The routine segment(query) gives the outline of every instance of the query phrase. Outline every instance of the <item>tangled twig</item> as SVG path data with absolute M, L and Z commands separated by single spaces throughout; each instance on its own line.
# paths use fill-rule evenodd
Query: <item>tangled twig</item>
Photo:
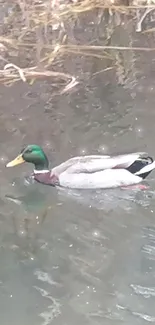
M 147 15 L 154 10 L 155 10 L 155 6 L 154 8 L 147 8 L 142 16 L 137 24 L 137 28 L 136 29 L 137 32 L 141 32 L 142 30 L 142 24 Z
M 62 72 L 58 72 L 47 70 L 40 70 L 36 67 L 27 68 L 23 68 L 23 69 L 14 64 L 10 63 L 9 63 L 5 65 L 3 70 L 0 70 L 0 81 L 1 81 L 5 82 L 5 84 L 11 84 L 16 81 L 21 80 L 24 82 L 26 82 L 29 80 L 40 78 L 49 77 L 58 79 L 62 80 L 68 84 L 65 87 L 60 93 L 64 93 L 70 90 L 78 84 L 78 82 L 74 76 Z

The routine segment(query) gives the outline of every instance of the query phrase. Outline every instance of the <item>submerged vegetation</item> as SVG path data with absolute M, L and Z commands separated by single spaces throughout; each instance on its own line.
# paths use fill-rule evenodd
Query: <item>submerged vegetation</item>
M 143 46 L 144 47 L 134 46 L 132 37 L 133 33 L 153 33 L 155 29 L 150 23 L 155 12 L 155 0 L 150 0 L 146 1 L 140 0 L 104 0 L 62 0 L 16 0 L 11 3 L 9 0 L 1 3 L 0 28 L 1 33 L 0 40 L 0 60 L 1 58 L 0 82 L 6 85 L 10 85 L 19 80 L 32 84 L 37 78 L 51 78 L 53 84 L 59 85 L 59 89 L 61 93 L 69 90 L 75 86 L 78 82 L 78 76 L 73 75 L 74 71 L 68 71 L 70 66 L 70 61 L 77 57 L 91 59 L 92 57 L 97 68 L 97 73 L 115 70 L 120 83 L 124 82 L 125 75 L 134 69 L 134 55 L 135 51 L 154 51 L 155 47 Z M 143 25 L 149 20 L 149 28 Z M 63 64 L 67 59 L 67 65 Z M 90 37 L 86 35 L 90 33 Z

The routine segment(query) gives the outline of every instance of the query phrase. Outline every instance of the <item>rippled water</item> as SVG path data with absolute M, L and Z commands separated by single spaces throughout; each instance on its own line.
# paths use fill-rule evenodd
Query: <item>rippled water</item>
M 94 153 L 107 153 L 120 151 L 145 150 L 155 157 L 155 102 L 154 89 L 155 85 L 154 72 L 154 54 L 138 53 L 124 61 L 131 64 L 125 77 L 124 86 L 119 83 L 114 72 L 97 73 L 99 64 L 93 59 L 83 61 L 83 73 L 79 72 L 79 61 L 74 60 L 72 64 L 66 62 L 66 69 L 70 69 L 81 78 L 80 84 L 69 95 L 53 96 L 53 86 L 47 81 L 29 86 L 21 83 L 10 88 L 0 87 L 0 177 L 1 181 L 0 198 L 0 258 L 1 262 L 0 273 L 0 306 L 1 324 L 44 325 L 52 324 L 57 325 L 126 324 L 140 325 L 155 322 L 154 298 L 155 290 L 155 171 L 148 177 L 150 188 L 146 191 L 116 190 L 100 191 L 80 191 L 53 188 L 30 182 L 31 165 L 26 164 L 13 169 L 6 169 L 4 164 L 18 153 L 24 144 L 37 143 L 44 147 L 53 166 L 74 155 Z M 144 36 L 136 36 L 135 42 L 149 42 Z

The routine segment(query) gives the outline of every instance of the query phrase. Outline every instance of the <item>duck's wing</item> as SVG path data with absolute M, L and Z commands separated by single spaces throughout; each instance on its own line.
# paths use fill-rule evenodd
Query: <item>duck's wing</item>
M 59 175 L 64 172 L 71 173 L 93 173 L 107 169 L 111 169 L 116 168 L 121 169 L 125 169 L 132 165 L 136 160 L 141 159 L 148 156 L 148 154 L 144 152 L 139 152 L 135 153 L 125 154 L 112 156 L 96 155 L 86 156 L 80 157 L 76 157 L 72 158 L 58 166 L 54 168 L 53 169 L 52 171 L 58 175 Z

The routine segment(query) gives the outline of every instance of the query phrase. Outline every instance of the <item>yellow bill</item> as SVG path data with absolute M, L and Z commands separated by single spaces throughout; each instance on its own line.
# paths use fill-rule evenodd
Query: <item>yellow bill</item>
M 25 161 L 22 156 L 21 154 L 19 155 L 13 160 L 9 162 L 6 166 L 7 167 L 13 167 L 20 164 L 24 163 Z

